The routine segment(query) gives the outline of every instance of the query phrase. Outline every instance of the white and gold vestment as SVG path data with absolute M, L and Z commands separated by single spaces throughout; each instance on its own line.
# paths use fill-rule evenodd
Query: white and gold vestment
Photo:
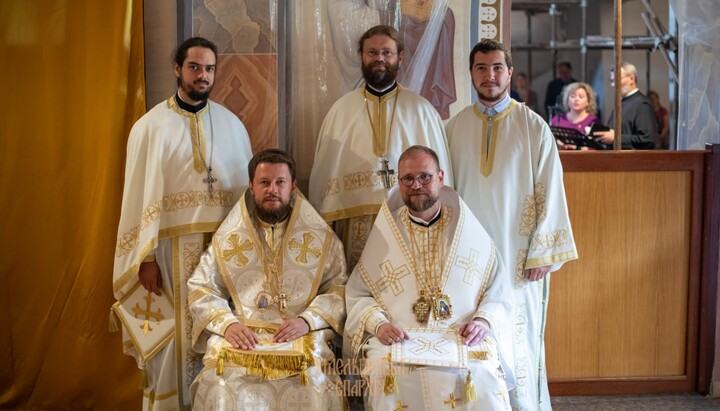
M 445 172 L 445 182 L 450 185 L 453 181 L 443 123 L 438 113 L 429 102 L 416 93 L 398 85 L 395 89 L 380 97 L 368 92 L 365 86 L 347 93 L 334 104 L 324 119 L 316 145 L 314 161 L 309 184 L 309 200 L 327 222 L 337 222 L 345 225 L 340 228 L 349 268 L 352 268 L 359 258 L 373 223 L 373 219 L 386 197 L 385 175 L 380 172 L 385 168 L 395 168 L 403 151 L 411 145 L 422 145 L 433 149 L 439 157 L 440 166 Z M 387 174 L 391 186 L 397 183 L 397 174 Z
M 240 196 L 248 181 L 246 166 L 252 154 L 247 131 L 237 117 L 222 106 L 211 101 L 196 113 L 187 112 L 178 106 L 174 96 L 157 105 L 134 124 L 128 140 L 125 181 L 114 262 L 113 291 L 119 302 L 114 308 L 123 322 L 123 348 L 125 353 L 134 356 L 147 377 L 142 408 L 157 410 L 190 408 L 188 388 L 201 364 L 199 356 L 192 350 L 190 342 L 190 320 L 186 305 L 187 297 L 186 284 L 211 236 Z M 162 277 L 163 297 L 151 295 L 139 283 L 138 272 L 141 262 L 153 260 L 159 265 Z M 214 182 L 211 194 L 207 181 L 207 162 L 211 162 Z M 144 324 L 140 327 L 134 325 L 138 321 Z
M 342 398 L 338 375 L 325 375 L 321 367 L 335 358 L 327 343 L 342 333 L 345 316 L 344 290 L 347 279 L 345 261 L 341 243 L 327 224 L 300 194 L 296 193 L 291 214 L 284 222 L 272 226 L 260 223 L 254 215 L 252 196 L 249 190 L 232 210 L 213 238 L 212 243 L 188 283 L 190 308 L 193 318 L 193 339 L 195 350 L 204 353 L 204 367 L 192 386 L 194 409 L 261 410 L 342 410 Z M 271 344 L 272 335 L 284 318 L 303 317 L 310 327 L 310 333 L 291 343 Z M 235 322 L 253 329 L 261 343 L 252 351 L 234 350 L 224 337 L 226 329 Z
M 494 410 L 510 409 L 504 364 L 510 361 L 509 330 L 504 327 L 510 312 L 510 292 L 508 279 L 501 273 L 503 265 L 491 239 L 456 193 L 450 187 L 443 187 L 440 194 L 441 208 L 439 220 L 428 227 L 423 227 L 411 222 L 407 208 L 401 203 L 397 190 L 381 208 L 365 249 L 349 280 L 346 293 L 348 313 L 345 331 L 344 355 L 355 360 L 364 359 L 363 377 L 368 385 L 365 394 L 366 408 L 374 410 L 391 410 L 403 405 L 414 410 L 449 409 L 450 403 L 455 409 Z M 459 333 L 460 328 L 475 318 L 481 318 L 490 325 L 491 334 L 477 346 L 467 347 Z M 403 328 L 412 338 L 390 345 L 382 345 L 375 335 L 377 328 L 387 321 Z M 422 297 L 422 291 L 428 291 L 430 305 L 425 322 L 418 321 L 417 304 Z M 441 320 L 440 299 L 448 304 L 448 316 Z M 385 383 L 390 375 L 394 375 L 396 390 L 388 389 Z M 474 383 L 474 390 L 468 382 L 468 373 Z
M 554 138 L 544 120 L 524 105 L 512 101 L 506 109 L 493 116 L 484 115 L 476 105 L 468 106 L 449 122 L 447 128 L 457 190 L 496 243 L 506 265 L 515 296 L 513 310 L 514 370 L 517 386 L 511 393 L 512 407 L 522 410 L 550 409 L 545 368 L 543 334 L 550 275 L 541 281 L 531 282 L 524 279 L 523 270 L 530 268 L 551 266 L 551 271 L 556 271 L 565 262 L 578 258 L 569 218 L 563 183 L 563 173 Z M 488 139 L 488 128 L 492 130 Z

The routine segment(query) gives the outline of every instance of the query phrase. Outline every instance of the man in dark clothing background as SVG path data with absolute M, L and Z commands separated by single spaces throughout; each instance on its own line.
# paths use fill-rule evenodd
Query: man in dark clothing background
M 639 91 L 637 84 L 636 66 L 623 61 L 620 72 L 620 83 L 622 98 L 622 149 L 654 149 L 657 132 L 657 122 L 654 109 L 648 98 Z M 615 130 L 611 129 L 609 131 L 593 133 L 601 143 L 612 145 L 615 138 Z M 610 73 L 611 86 L 615 87 L 616 75 L 613 67 Z M 615 114 L 613 111 L 607 124 L 613 127 Z

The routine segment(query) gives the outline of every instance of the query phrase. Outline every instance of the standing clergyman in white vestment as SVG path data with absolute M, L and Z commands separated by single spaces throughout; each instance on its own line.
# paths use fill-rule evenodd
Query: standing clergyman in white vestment
M 335 230 L 343 241 L 349 268 L 353 267 L 359 258 L 376 215 L 390 188 L 396 184 L 397 178 L 392 167 L 404 149 L 414 144 L 426 145 L 438 152 L 441 166 L 448 171 L 446 182 L 452 185 L 452 179 L 443 123 L 438 113 L 428 101 L 397 83 L 396 79 L 403 57 L 403 41 L 393 27 L 380 25 L 369 29 L 359 40 L 358 56 L 361 60 L 365 86 L 347 93 L 336 102 L 325 117 L 317 142 L 313 166 L 310 177 L 309 199 L 327 222 L 335 222 Z
M 296 189 L 296 169 L 294 159 L 281 150 L 269 149 L 256 154 L 249 164 L 250 186 L 218 230 L 188 284 L 190 309 L 194 324 L 192 333 L 194 349 L 204 353 L 204 368 L 191 387 L 194 410 L 341 410 L 343 406 L 338 375 L 325 375 L 321 367 L 335 358 L 327 343 L 342 333 L 345 316 L 344 290 L 347 279 L 345 259 L 340 241 L 326 223 Z
M 502 273 L 503 265 L 492 240 L 454 190 L 443 185 L 444 176 L 435 153 L 426 147 L 412 146 L 399 158 L 399 190 L 393 190 L 378 215 L 361 258 L 352 273 L 346 291 L 348 317 L 345 330 L 345 356 L 354 360 L 364 359 L 363 375 L 366 381 L 365 404 L 367 410 L 434 410 L 449 409 L 478 410 L 510 410 L 505 366 L 511 354 L 510 329 L 506 326 L 511 308 L 509 279 Z
M 503 44 L 490 40 L 483 40 L 473 48 L 469 58 L 471 77 L 478 96 L 478 102 L 464 109 L 448 123 L 447 130 L 458 192 L 495 241 L 508 270 L 515 295 L 513 311 L 514 373 L 518 385 L 511 393 L 512 409 L 523 410 L 551 409 L 547 385 L 543 338 L 550 278 L 548 274 L 560 268 L 563 263 L 578 257 L 569 220 L 563 181 L 562 168 L 554 139 L 545 121 L 526 106 L 510 99 L 508 92 L 512 70 L 511 56 Z
M 200 357 L 191 349 L 190 338 L 191 325 L 186 305 L 187 297 L 186 281 L 192 273 L 208 241 L 249 182 L 243 167 L 252 156 L 247 130 L 235 115 L 220 105 L 207 99 L 213 86 L 217 57 L 216 45 L 206 39 L 191 38 L 180 45 L 175 52 L 174 70 L 179 82 L 177 94 L 154 107 L 133 126 L 128 141 L 124 191 L 115 253 L 113 283 L 114 294 L 118 301 L 112 308 L 123 323 L 123 348 L 126 353 L 135 357 L 139 367 L 143 369 L 143 409 L 162 410 L 190 409 L 189 386 L 201 366 Z

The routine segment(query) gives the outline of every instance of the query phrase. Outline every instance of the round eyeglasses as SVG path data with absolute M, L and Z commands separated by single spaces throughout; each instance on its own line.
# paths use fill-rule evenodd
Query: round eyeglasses
M 434 176 L 438 174 L 438 172 L 433 173 L 421 173 L 416 176 L 408 175 L 404 176 L 398 179 L 402 185 L 406 187 L 412 187 L 416 180 L 422 185 L 426 185 L 430 183 Z
M 387 59 L 397 54 L 396 52 L 389 50 L 380 50 L 370 49 L 363 52 L 367 55 L 367 56 L 372 58 L 375 59 L 381 56 L 386 59 Z

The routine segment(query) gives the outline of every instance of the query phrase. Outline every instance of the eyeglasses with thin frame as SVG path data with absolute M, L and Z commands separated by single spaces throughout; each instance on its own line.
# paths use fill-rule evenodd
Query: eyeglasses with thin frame
M 421 173 L 416 176 L 408 175 L 403 176 L 399 180 L 402 185 L 406 187 L 412 187 L 416 180 L 423 186 L 428 184 L 432 181 L 434 176 L 436 176 L 439 172 L 433 173 Z
M 374 59 L 380 56 L 381 56 L 386 59 L 388 59 L 398 53 L 390 50 L 378 50 L 370 49 L 370 50 L 363 51 L 365 55 Z

